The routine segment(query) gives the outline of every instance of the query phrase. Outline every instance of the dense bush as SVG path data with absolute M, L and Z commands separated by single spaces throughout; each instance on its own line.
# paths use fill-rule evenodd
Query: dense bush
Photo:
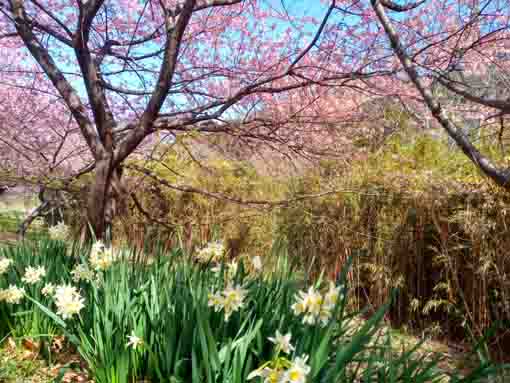
M 287 204 L 258 206 L 237 204 L 196 193 L 183 193 L 166 187 L 147 177 L 137 195 L 149 217 L 141 213 L 134 204 L 116 226 L 118 234 L 138 248 L 159 239 L 167 242 L 167 247 L 180 246 L 190 250 L 220 236 L 227 242 L 232 258 L 267 254 L 274 248 L 284 248 L 291 258 L 317 274 L 324 268 L 333 276 L 348 257 L 354 255 L 354 267 L 349 275 L 353 305 L 358 308 L 368 303 L 378 307 L 386 300 L 392 288 L 400 287 L 400 293 L 390 313 L 393 323 L 422 331 L 440 331 L 456 340 L 472 331 L 478 335 L 499 321 L 505 327 L 510 318 L 510 298 L 508 248 L 508 198 L 506 193 L 487 184 L 463 155 L 438 139 L 425 136 L 412 139 L 406 133 L 396 134 L 374 153 L 346 168 L 333 161 L 322 161 L 320 167 L 268 177 L 248 162 L 215 161 L 213 155 L 198 161 L 178 149 L 170 149 L 164 163 L 154 163 L 152 170 L 159 177 L 175 185 L 190 185 L 200 189 L 244 199 L 279 201 L 300 196 L 336 191 L 320 198 L 311 198 Z M 497 345 L 510 351 L 510 342 L 503 331 Z M 186 169 L 185 175 L 179 174 L 178 169 Z M 129 175 L 136 178 L 138 173 L 131 171 Z M 153 194 L 143 188 L 159 191 Z

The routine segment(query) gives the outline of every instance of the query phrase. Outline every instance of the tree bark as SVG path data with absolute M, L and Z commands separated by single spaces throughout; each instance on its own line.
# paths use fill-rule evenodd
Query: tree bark
M 111 165 L 112 163 L 110 155 L 105 158 L 100 159 L 96 163 L 95 177 L 89 192 L 88 207 L 88 220 L 96 240 L 105 240 L 108 223 L 106 217 L 107 210 L 111 196 L 110 190 L 111 188 L 111 178 L 112 172 Z

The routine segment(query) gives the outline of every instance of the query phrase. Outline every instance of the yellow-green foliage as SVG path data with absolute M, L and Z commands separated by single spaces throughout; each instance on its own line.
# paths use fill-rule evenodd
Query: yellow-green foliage
M 427 135 L 418 136 L 410 142 L 406 142 L 402 135 L 397 135 L 389 140 L 381 150 L 368 156 L 367 160 L 354 167 L 352 172 L 360 182 L 367 181 L 372 182 L 375 177 L 382 182 L 391 185 L 393 190 L 400 190 L 415 193 L 424 191 L 431 188 L 437 188 L 455 190 L 457 186 L 464 188 L 467 184 L 484 182 L 477 169 L 461 151 L 455 148 L 448 148 L 445 142 Z
M 248 163 L 239 161 L 229 161 L 213 157 L 199 161 L 181 146 L 176 145 L 165 154 L 164 161 L 145 164 L 156 176 L 177 187 L 192 187 L 204 192 L 214 194 L 217 198 L 200 193 L 186 193 L 161 185 L 150 179 L 146 179 L 137 193 L 146 210 L 155 218 L 168 224 L 171 228 L 154 225 L 159 234 L 164 233 L 175 242 L 186 247 L 193 247 L 214 239 L 225 239 L 232 255 L 246 254 L 253 255 L 268 252 L 271 246 L 271 220 L 272 212 L 263 207 L 229 201 L 229 197 L 245 200 L 274 200 L 283 197 L 286 186 L 284 182 L 259 174 L 253 166 Z M 133 212 L 145 231 L 152 225 L 134 207 Z M 134 227 L 129 222 L 127 229 Z
M 385 146 L 352 166 L 348 171 L 334 161 L 323 161 L 320 167 L 311 167 L 299 176 L 275 178 L 260 174 L 250 163 L 220 159 L 212 155 L 199 162 L 178 146 L 167 153 L 163 164 L 154 163 L 149 166 L 158 176 L 175 185 L 192 186 L 201 190 L 247 200 L 263 200 L 274 201 L 330 191 L 337 191 L 320 198 L 312 198 L 273 208 L 238 204 L 197 193 L 184 193 L 161 186 L 147 179 L 137 185 L 137 193 L 145 209 L 156 219 L 168 223 L 166 228 L 151 222 L 133 207 L 131 217 L 121 219 L 127 237 L 136 238 L 145 243 L 156 234 L 169 239 L 169 245 L 178 243 L 190 249 L 213 239 L 225 239 L 232 255 L 267 255 L 274 244 L 285 244 L 290 255 L 317 273 L 324 269 L 332 277 L 349 256 L 355 255 L 355 263 L 350 278 L 358 304 L 368 301 L 376 306 L 385 301 L 390 290 L 396 286 L 402 290 L 391 316 L 397 323 L 423 328 L 432 323 L 448 323 L 448 331 L 455 331 L 467 323 L 480 330 L 490 325 L 496 317 L 510 319 L 510 308 L 496 302 L 510 301 L 510 293 L 507 282 L 510 271 L 510 262 L 504 256 L 510 249 L 507 213 L 508 195 L 485 180 L 459 150 L 449 147 L 442 141 L 428 136 L 419 136 L 411 140 L 407 134 L 395 135 Z

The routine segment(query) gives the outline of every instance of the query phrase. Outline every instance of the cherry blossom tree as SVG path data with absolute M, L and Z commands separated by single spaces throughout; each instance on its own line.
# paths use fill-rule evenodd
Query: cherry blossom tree
M 152 145 L 158 132 L 165 131 L 175 135 L 184 132 L 224 133 L 261 141 L 278 141 L 283 124 L 259 117 L 269 96 L 274 100 L 283 100 L 305 88 L 339 87 L 366 77 L 375 76 L 380 69 L 372 70 L 363 59 L 333 60 L 328 53 L 332 47 L 342 48 L 341 38 L 325 30 L 336 3 L 332 2 L 326 6 L 320 21 L 310 17 L 297 18 L 289 15 L 284 8 L 276 9 L 272 3 L 253 0 L 148 0 L 144 1 L 64 0 L 57 1 L 35 0 L 3 0 L 0 4 L 1 50 L 18 57 L 8 65 L 8 70 L 24 74 L 11 79 L 14 86 L 34 90 L 33 81 L 41 82 L 44 89 L 51 84 L 58 99 L 58 108 L 64 106 L 67 112 L 55 112 L 62 121 L 54 121 L 55 131 L 62 143 L 75 128 L 79 130 L 82 143 L 86 144 L 94 171 L 93 181 L 89 188 L 88 218 L 97 238 L 102 238 L 111 220 L 111 202 L 130 195 L 122 181 L 122 166 L 127 158 L 145 145 Z M 41 118 L 36 125 L 30 124 L 32 140 L 38 137 L 37 129 L 47 125 Z M 11 139 L 9 157 L 12 163 L 12 153 L 25 154 L 25 149 L 16 147 Z M 4 124 L 11 136 L 19 130 Z M 35 140 L 31 145 L 35 148 L 43 144 Z M 66 115 L 72 116 L 72 121 L 66 121 Z M 31 102 L 38 103 L 38 95 Z
M 427 0 L 408 4 L 379 0 L 314 2 L 318 17 L 290 12 L 290 2 L 271 0 L 109 0 L 0 0 L 0 77 L 3 98 L 10 100 L 1 111 L 4 164 L 19 173 L 20 158 L 39 165 L 22 167 L 35 173 L 72 177 L 85 171 L 93 171 L 93 180 L 88 189 L 88 219 L 98 238 L 103 237 L 112 220 L 114 202 L 125 200 L 132 194 L 123 181 L 122 169 L 128 159 L 151 152 L 161 139 L 190 133 L 230 135 L 234 141 L 263 143 L 272 148 L 284 147 L 292 152 L 323 153 L 332 148 L 342 150 L 346 143 L 327 130 L 361 118 L 360 106 L 373 98 L 390 97 L 397 100 L 419 120 L 429 112 L 482 171 L 501 185 L 507 185 L 510 174 L 483 155 L 451 118 L 451 113 L 433 92 L 439 88 L 465 101 L 471 110 L 457 110 L 457 114 L 503 120 L 509 111 L 507 95 L 488 97 L 473 89 L 468 82 L 454 75 L 462 65 L 464 73 L 483 78 L 496 67 L 501 78 L 505 76 L 507 65 L 497 58 L 508 51 L 509 6 L 505 0 Z M 16 98 L 30 100 L 25 103 L 14 102 Z

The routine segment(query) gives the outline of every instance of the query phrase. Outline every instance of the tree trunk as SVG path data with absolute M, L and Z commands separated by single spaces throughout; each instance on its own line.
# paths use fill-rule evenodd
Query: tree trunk
M 105 240 L 106 236 L 108 223 L 106 217 L 107 209 L 109 205 L 109 199 L 112 198 L 110 191 L 111 185 L 111 176 L 112 172 L 111 165 L 111 158 L 107 157 L 100 160 L 96 161 L 96 166 L 94 182 L 91 186 L 89 193 L 88 206 L 88 219 L 94 235 L 97 240 Z

